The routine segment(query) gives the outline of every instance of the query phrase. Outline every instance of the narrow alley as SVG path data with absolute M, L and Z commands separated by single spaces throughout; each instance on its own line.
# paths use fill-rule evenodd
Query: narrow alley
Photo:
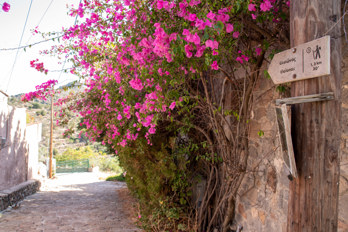
M 105 181 L 101 181 L 95 173 L 75 173 L 73 174 L 59 174 L 57 179 L 49 180 L 41 186 L 41 191 L 26 198 L 19 206 L 8 209 L 0 213 L 0 232 L 27 232 L 36 231 L 45 232 L 62 231 L 67 232 L 73 231 L 114 232 L 127 232 L 140 231 L 136 226 L 132 225 L 127 214 L 123 209 L 121 200 L 118 192 L 126 187 L 125 183 Z

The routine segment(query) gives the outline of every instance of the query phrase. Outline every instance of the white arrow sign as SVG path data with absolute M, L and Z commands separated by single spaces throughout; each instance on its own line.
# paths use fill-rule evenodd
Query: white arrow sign
M 325 37 L 305 43 L 293 48 L 276 54 L 270 64 L 268 71 L 274 83 L 277 84 L 307 79 L 326 75 L 330 75 L 330 36 L 325 36 Z

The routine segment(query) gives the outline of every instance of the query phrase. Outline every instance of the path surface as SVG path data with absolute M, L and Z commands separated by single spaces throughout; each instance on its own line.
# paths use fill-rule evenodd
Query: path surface
M 0 232 L 29 232 L 33 231 L 52 232 L 68 232 L 72 231 L 91 232 L 126 232 L 141 231 L 132 225 L 123 211 L 122 206 L 117 191 L 125 187 L 124 183 L 101 181 L 95 173 L 76 173 L 74 174 L 60 174 L 57 179 L 46 181 L 40 192 L 26 198 L 17 209 L 11 208 L 0 213 Z

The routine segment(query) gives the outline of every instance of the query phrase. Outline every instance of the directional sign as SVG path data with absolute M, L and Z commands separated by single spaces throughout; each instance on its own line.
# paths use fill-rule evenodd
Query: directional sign
M 283 159 L 285 164 L 289 170 L 291 177 L 296 178 L 297 176 L 297 172 L 296 165 L 293 148 L 292 140 L 291 135 L 290 122 L 288 116 L 287 106 L 284 104 L 279 107 L 276 107 L 276 112 L 278 128 L 279 133 L 280 145 Z
M 312 42 L 305 43 L 293 48 L 276 54 L 270 64 L 268 71 L 274 83 L 277 84 L 307 79 L 326 75 L 330 75 L 330 36 L 326 36 L 319 39 L 311 41 Z

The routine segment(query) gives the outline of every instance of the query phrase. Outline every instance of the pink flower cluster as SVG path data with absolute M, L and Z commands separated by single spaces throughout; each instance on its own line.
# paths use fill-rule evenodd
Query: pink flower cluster
M 39 63 L 35 63 L 39 61 L 39 59 L 37 59 L 35 60 L 30 61 L 30 67 L 35 68 L 36 70 L 40 72 L 44 72 L 46 75 L 48 72 L 48 70 L 44 68 L 44 66 L 43 62 Z
M 113 145 L 115 149 L 119 146 L 125 146 L 137 139 L 140 135 L 144 135 L 150 145 L 151 134 L 155 133 L 158 120 L 162 117 L 170 117 L 182 103 L 182 97 L 175 94 L 167 94 L 181 84 L 179 79 L 191 75 L 196 75 L 202 70 L 200 66 L 214 70 L 219 70 L 223 65 L 218 63 L 224 59 L 224 44 L 228 39 L 234 47 L 242 37 L 240 25 L 232 15 L 232 5 L 217 9 L 208 9 L 206 14 L 201 14 L 199 8 L 203 7 L 200 0 L 164 0 L 144 1 L 149 4 L 145 8 L 136 0 L 125 0 L 121 2 L 114 0 L 99 0 L 97 1 L 83 1 L 76 9 L 71 11 L 71 15 L 81 17 L 82 22 L 66 30 L 63 36 L 64 40 L 72 40 L 72 49 L 58 48 L 62 54 L 75 51 L 73 58 L 77 68 L 73 71 L 86 78 L 86 89 L 81 99 L 74 104 L 69 105 L 69 110 L 78 111 L 80 116 L 84 118 L 83 123 L 87 128 L 87 135 L 93 140 L 99 139 L 106 143 Z M 244 5 L 246 12 L 256 19 L 256 15 L 269 14 L 276 4 L 274 0 L 251 0 L 250 4 Z M 256 47 L 254 51 L 239 51 L 234 62 L 243 64 L 262 54 L 262 48 Z M 45 70 L 42 63 L 32 61 L 31 66 L 41 71 Z M 68 100 L 62 99 L 59 104 L 68 104 Z M 100 9 L 105 9 L 101 14 Z M 61 116 L 66 114 L 62 111 Z
M 36 86 L 36 91 L 27 93 L 23 95 L 22 94 L 21 100 L 25 102 L 35 99 L 47 100 L 47 96 L 51 95 L 53 92 L 53 86 L 59 82 L 56 80 L 50 80 L 46 82 Z
M 9 12 L 10 8 L 10 4 L 9 4 L 6 2 L 5 1 L 2 5 L 2 10 L 5 12 Z
M 252 3 L 252 0 L 251 0 L 249 5 L 248 6 L 248 10 L 251 12 L 253 12 L 251 15 L 253 19 L 256 19 L 257 17 L 254 13 L 256 13 L 258 8 L 260 11 L 260 13 L 265 12 L 269 12 L 275 6 L 271 5 L 273 4 L 277 1 L 275 0 L 262 0 L 262 1 L 258 7 L 256 4 Z M 289 1 L 288 2 L 287 0 L 286 5 L 289 6 Z

